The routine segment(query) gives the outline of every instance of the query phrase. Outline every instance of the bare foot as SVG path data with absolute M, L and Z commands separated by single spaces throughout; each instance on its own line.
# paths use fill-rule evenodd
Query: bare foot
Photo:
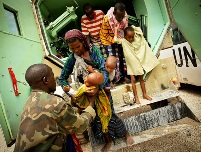
M 101 152 L 109 152 L 109 150 L 112 144 L 112 142 L 107 142 L 103 148 L 102 147 Z
M 144 96 L 143 94 L 143 98 L 148 100 L 151 101 L 152 99 L 152 98 L 145 94 Z
M 135 100 L 136 104 L 140 104 L 139 98 L 137 97 L 135 97 Z
M 127 146 L 131 146 L 135 144 L 133 143 L 135 143 L 133 139 L 127 131 L 126 134 L 126 140 Z

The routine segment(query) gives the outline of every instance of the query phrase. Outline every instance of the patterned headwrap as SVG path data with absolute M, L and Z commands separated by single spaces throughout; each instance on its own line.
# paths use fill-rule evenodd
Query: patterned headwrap
M 74 30 L 68 30 L 70 31 L 66 32 L 65 36 L 65 40 L 67 41 L 72 38 L 76 38 L 80 40 L 83 44 L 84 48 L 87 50 L 89 50 L 89 45 L 85 36 L 82 32 L 76 29 L 72 29 Z

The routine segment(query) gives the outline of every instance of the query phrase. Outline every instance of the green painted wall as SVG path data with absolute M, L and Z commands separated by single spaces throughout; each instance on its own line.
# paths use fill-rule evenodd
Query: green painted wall
M 148 15 L 147 20 L 148 30 L 147 28 L 148 32 L 148 39 L 151 44 L 152 44 L 152 49 L 155 43 L 156 44 L 158 40 L 160 34 L 161 34 L 165 23 L 164 22 L 161 10 L 159 5 L 158 0 L 145 0 L 145 4 L 147 9 Z
M 14 93 L 11 79 L 7 68 L 11 67 L 18 81 L 26 82 L 24 76 L 26 69 L 32 64 L 37 63 L 41 63 L 43 60 L 43 52 L 38 33 L 34 19 L 33 13 L 31 7 L 31 3 L 27 0 L 18 0 L 17 3 L 12 0 L 0 0 L 0 41 L 1 45 L 0 50 L 0 92 L 1 96 L 6 112 L 6 116 L 9 122 L 14 139 L 17 133 L 22 109 L 27 98 L 30 92 L 30 89 L 28 85 L 24 85 L 21 83 L 17 83 L 19 92 L 22 93 L 18 96 L 15 96 Z M 18 11 L 17 14 L 18 19 L 20 28 L 22 35 L 19 36 L 11 34 L 9 30 L 5 14 L 3 7 L 3 4 L 13 9 Z M 8 131 L 4 124 L 4 120 L 1 119 L 0 122 L 2 124 L 3 130 L 6 135 L 6 140 L 8 144 L 11 139 L 7 137 Z M 5 116 L 2 116 L 2 112 L 0 112 L 0 118 L 5 117 Z
M 4 136 L 7 140 L 8 139 L 10 138 L 8 126 L 6 122 L 6 121 L 4 113 L 4 104 L 1 98 L 1 95 L 0 98 L 0 122 L 1 126 L 4 130 Z
M 140 15 L 146 15 L 147 17 L 147 11 L 144 0 L 133 0 L 133 4 L 136 14 L 137 18 L 140 18 Z
M 165 5 L 165 1 L 163 0 L 133 0 L 133 3 L 137 17 L 140 18 L 140 15 L 144 15 L 147 16 L 147 38 L 149 42 L 151 45 L 151 47 L 155 54 L 159 51 L 160 45 L 166 32 L 168 27 L 170 24 L 168 14 Z
M 200 44 L 201 36 L 201 1 L 199 0 L 192 0 L 194 1 L 184 0 L 180 1 L 176 0 L 170 0 L 170 4 L 173 16 L 174 19 L 179 29 L 182 33 L 193 49 L 200 60 L 201 60 L 201 42 Z
M 71 22 L 66 25 L 59 32 L 57 36 L 52 37 L 45 28 L 49 27 L 48 26 L 43 24 L 40 26 L 44 29 L 44 33 L 46 36 L 47 43 L 48 45 L 47 50 L 49 50 L 51 55 L 54 56 L 60 52 L 58 51 L 57 53 L 56 48 L 62 50 L 60 45 L 58 45 L 57 40 L 58 40 L 58 36 L 60 37 L 64 37 L 64 35 L 68 30 L 75 29 L 75 28 L 81 30 L 81 18 L 83 14 L 84 16 L 83 7 L 84 3 L 89 3 L 94 7 L 95 11 L 96 9 L 101 10 L 106 14 L 108 10 L 112 7 L 118 2 L 122 2 L 126 5 L 126 9 L 129 14 L 135 16 L 134 10 L 132 6 L 132 0 L 130 0 L 126 2 L 123 0 L 118 0 L 112 1 L 104 0 L 98 1 L 90 0 L 86 1 L 80 0 L 76 0 L 76 1 L 78 5 L 73 1 L 67 0 L 59 0 L 59 4 L 57 1 L 53 0 L 37 0 L 39 1 L 35 1 L 35 5 L 38 6 L 39 10 L 39 15 L 42 20 L 41 23 L 45 23 L 43 22 L 45 21 L 49 23 L 53 22 L 66 11 L 66 6 L 70 7 L 73 6 L 78 8 L 75 11 L 75 12 L 77 16 L 77 20 Z M 50 47 L 50 43 L 54 43 L 52 42 L 56 42 L 56 46 Z
M 12 82 L 8 70 L 9 67 L 13 68 L 17 80 L 19 81 L 26 82 L 24 78 L 25 71 L 31 64 L 43 62 L 43 52 L 38 33 L 34 19 L 33 14 L 29 0 L 20 0 L 16 1 L 10 0 L 0 0 L 0 71 L 0 89 L 1 101 L 6 112 L 4 116 L 0 107 L 0 122 L 6 137 L 7 143 L 11 141 L 8 130 L 9 126 L 5 126 L 5 119 L 9 121 L 11 129 L 11 133 L 15 139 L 17 133 L 22 109 L 27 98 L 30 92 L 29 86 L 18 82 L 18 87 L 20 94 L 19 96 L 15 96 L 13 91 Z M 155 54 L 158 50 L 169 25 L 169 20 L 165 4 L 165 0 L 132 0 L 135 11 L 137 17 L 140 18 L 140 15 L 147 15 L 147 29 L 148 39 Z M 191 5 L 190 1 L 185 0 L 181 1 L 174 0 L 170 0 L 174 16 L 177 18 L 177 23 L 189 42 L 192 40 L 195 42 L 189 43 L 195 48 L 193 49 L 198 50 L 197 54 L 200 58 L 201 52 L 198 41 L 201 39 L 198 31 L 201 27 L 200 8 L 198 8 L 199 0 L 195 0 Z M 49 0 L 45 2 L 46 7 L 52 12 L 44 11 L 43 13 L 45 19 L 48 15 L 52 15 L 49 21 L 54 20 L 65 11 L 65 6 L 76 6 L 73 1 L 62 0 L 55 6 L 55 0 Z M 21 36 L 14 35 L 10 33 L 4 10 L 3 5 L 18 11 L 17 15 L 21 32 Z M 122 0 L 112 1 L 96 1 L 90 0 L 86 2 L 90 2 L 96 8 L 102 9 L 106 13 L 109 8 L 115 4 L 113 3 L 121 1 L 124 3 L 126 2 Z M 80 19 L 83 14 L 82 7 L 85 1 L 77 0 L 80 8 L 75 11 L 78 15 L 78 25 L 80 25 Z M 198 23 L 191 25 L 186 23 L 186 21 L 189 23 Z M 185 13 L 185 18 L 181 16 Z M 192 36 L 189 38 L 186 36 Z

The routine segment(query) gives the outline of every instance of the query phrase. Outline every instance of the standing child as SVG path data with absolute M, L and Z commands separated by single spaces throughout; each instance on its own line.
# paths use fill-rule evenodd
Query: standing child
M 147 74 L 149 72 L 155 67 L 159 64 L 159 62 L 154 54 L 148 45 L 147 41 L 146 41 L 140 28 L 138 27 L 132 26 L 124 29 L 124 38 L 117 38 L 116 36 L 118 32 L 118 27 L 115 28 L 115 35 L 114 39 L 118 44 L 122 44 L 123 49 L 126 62 L 127 66 L 127 74 L 131 76 L 131 79 L 133 91 L 135 98 L 136 104 L 140 104 L 139 98 L 138 97 L 135 83 L 136 81 L 135 76 L 138 76 L 140 81 L 141 89 L 142 87 L 143 98 L 148 100 L 152 100 L 152 98 L 147 95 L 146 92 L 145 84 L 143 78 L 144 70 Z
M 107 57 L 105 64 L 105 68 L 109 75 L 109 79 L 108 79 L 110 87 L 109 86 L 109 90 L 111 88 L 115 88 L 115 84 L 114 86 L 113 81 L 115 81 L 115 69 L 117 62 L 117 61 L 116 57 L 112 56 L 108 56 L 110 57 Z M 106 90 L 108 87 L 105 87 Z

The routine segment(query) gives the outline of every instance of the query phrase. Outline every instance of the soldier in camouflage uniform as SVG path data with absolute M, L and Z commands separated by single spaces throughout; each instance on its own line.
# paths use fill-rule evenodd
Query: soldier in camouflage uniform
M 65 141 L 67 134 L 80 133 L 84 132 L 87 128 L 89 124 L 95 116 L 95 112 L 93 108 L 94 104 L 94 100 L 92 99 L 89 106 L 85 109 L 81 115 L 76 112 L 71 105 L 67 104 L 67 102 L 61 97 L 50 94 L 56 90 L 56 84 L 52 70 L 50 67 L 44 64 L 34 64 L 27 69 L 25 76 L 25 78 L 32 90 L 32 91 L 25 104 L 21 117 L 21 121 L 14 151 L 16 152 L 29 151 L 43 151 L 58 152 L 64 150 L 62 146 Z

